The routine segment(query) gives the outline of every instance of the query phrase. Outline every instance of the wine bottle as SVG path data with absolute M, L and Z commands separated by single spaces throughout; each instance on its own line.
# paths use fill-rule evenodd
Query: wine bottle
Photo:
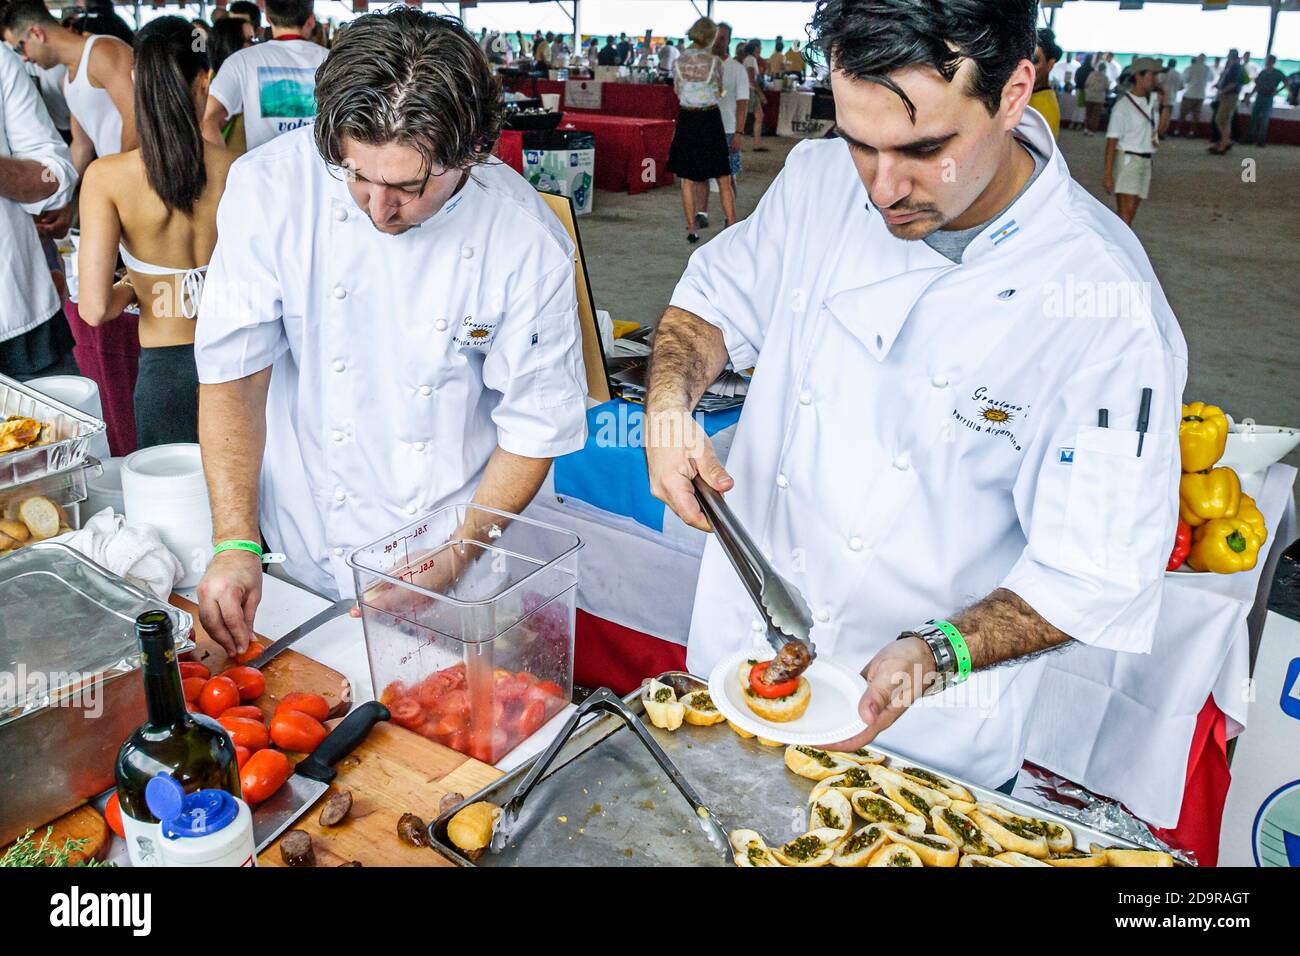
M 202 789 L 221 789 L 237 797 L 242 797 L 235 748 L 227 732 L 215 720 L 187 711 L 175 649 L 171 614 L 158 609 L 142 613 L 136 620 L 148 718 L 123 744 L 118 755 L 115 772 L 124 830 L 132 866 L 162 866 L 158 821 L 146 803 L 145 787 L 158 773 L 168 772 L 188 793 Z

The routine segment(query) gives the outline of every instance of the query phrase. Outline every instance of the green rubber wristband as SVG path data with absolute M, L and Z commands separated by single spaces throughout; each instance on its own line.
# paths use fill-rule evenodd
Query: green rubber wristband
M 258 543 L 248 540 L 227 540 L 219 543 L 214 547 L 213 556 L 214 558 L 224 552 L 237 550 L 250 552 L 261 558 L 264 554 L 262 547 Z
M 954 651 L 958 667 L 957 682 L 963 681 L 968 678 L 971 672 L 971 655 L 965 640 L 958 629 L 949 620 L 931 620 L 929 623 L 940 630 L 947 638 Z

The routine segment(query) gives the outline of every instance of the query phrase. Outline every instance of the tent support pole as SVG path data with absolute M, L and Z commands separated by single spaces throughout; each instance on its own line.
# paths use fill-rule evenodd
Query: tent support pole
M 1266 56 L 1272 54 L 1278 17 L 1281 5 L 1281 0 L 1271 0 L 1270 7 L 1270 14 L 1269 31 L 1266 52 Z

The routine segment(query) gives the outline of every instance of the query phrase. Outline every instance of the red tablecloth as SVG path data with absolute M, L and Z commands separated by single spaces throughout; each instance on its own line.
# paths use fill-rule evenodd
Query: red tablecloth
M 81 320 L 75 303 L 68 301 L 63 308 L 75 340 L 74 354 L 81 374 L 95 381 L 99 389 L 109 446 L 113 456 L 125 456 L 136 450 L 133 394 L 136 382 L 140 349 L 137 328 L 138 320 L 134 315 L 124 314 L 99 327 L 93 327 Z
M 494 152 L 503 162 L 523 174 L 522 132 L 510 130 L 503 130 L 499 138 Z
M 600 111 L 588 110 L 577 111 L 584 113 L 599 113 L 605 115 L 675 120 L 679 109 L 678 99 L 672 87 L 665 84 L 606 83 L 602 83 L 602 103 Z M 570 113 L 575 109 L 566 105 L 564 97 L 566 83 L 535 78 L 507 78 L 504 85 L 507 90 L 529 96 L 539 96 L 544 93 L 557 94 L 561 97 L 561 107 Z
M 565 119 L 558 129 L 591 132 L 595 137 L 595 186 L 600 189 L 637 194 L 659 186 L 673 184 L 674 177 L 666 168 L 675 125 L 673 121 L 566 111 Z

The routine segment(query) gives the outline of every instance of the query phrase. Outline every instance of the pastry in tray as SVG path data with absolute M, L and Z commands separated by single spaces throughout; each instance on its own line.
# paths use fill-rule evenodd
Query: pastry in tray
M 784 758 L 787 768 L 798 775 L 814 780 L 820 781 L 843 773 L 857 765 L 842 757 L 823 750 L 802 745 L 790 745 L 786 747 Z
M 869 823 L 878 823 L 888 828 L 915 834 L 923 834 L 926 829 L 926 819 L 918 813 L 911 812 L 885 795 L 863 790 L 855 793 L 850 802 L 855 813 Z
M 827 865 L 832 859 L 835 849 L 843 839 L 839 831 L 827 829 L 818 829 L 805 834 L 773 849 L 773 854 L 782 865 L 792 867 L 815 867 Z
M 865 767 L 859 766 L 854 766 L 842 773 L 825 778 L 816 783 L 809 797 L 809 802 L 813 801 L 829 790 L 833 790 L 843 793 L 846 798 L 850 798 L 859 791 L 865 790 L 875 792 L 881 791 L 879 785 L 873 780 Z
M 957 844 L 948 838 L 934 834 L 910 834 L 888 829 L 886 835 L 891 842 L 910 847 L 927 867 L 954 867 L 958 862 L 960 854 Z
M 40 440 L 43 424 L 36 419 L 23 416 L 10 416 L 0 424 L 0 455 L 22 450 L 37 444 Z
M 840 836 L 837 845 L 850 835 L 853 825 L 853 810 L 847 797 L 842 793 L 831 790 L 824 793 L 810 804 L 809 811 L 809 831 L 825 830 L 838 832 Z
M 885 828 L 878 824 L 869 824 L 856 832 L 837 847 L 830 862 L 832 866 L 843 867 L 866 867 L 872 858 L 883 846 L 891 845 Z
M 885 846 L 876 851 L 867 865 L 871 867 L 915 867 L 920 869 L 924 864 L 913 848 L 888 841 Z
M 731 832 L 728 836 L 732 848 L 735 865 L 739 867 L 778 867 L 782 865 L 773 855 L 771 850 L 756 831 L 748 829 L 739 829 Z

